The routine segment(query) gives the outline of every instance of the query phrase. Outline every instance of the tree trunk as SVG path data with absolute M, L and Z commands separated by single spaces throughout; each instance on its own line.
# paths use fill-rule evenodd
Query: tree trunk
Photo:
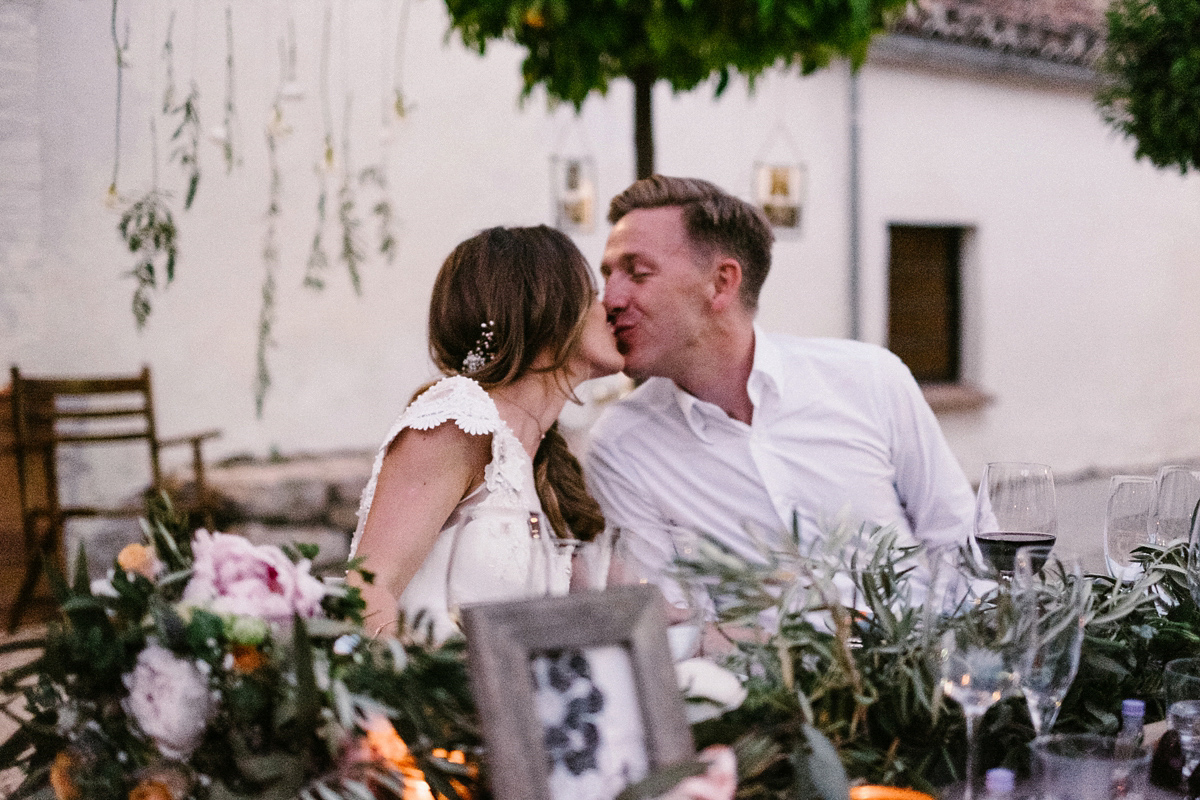
M 634 87 L 634 141 L 636 160 L 636 179 L 646 178 L 654 174 L 654 149 L 652 107 L 652 92 L 656 77 L 651 70 L 642 70 L 632 76 Z

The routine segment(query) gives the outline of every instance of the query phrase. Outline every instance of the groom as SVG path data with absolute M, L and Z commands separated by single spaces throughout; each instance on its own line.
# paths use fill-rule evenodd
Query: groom
M 740 555 L 755 560 L 754 534 L 775 541 L 797 518 L 802 539 L 811 538 L 837 519 L 897 525 L 904 535 L 939 544 L 965 540 L 973 513 L 973 494 L 916 382 L 901 361 L 884 348 L 849 340 L 799 338 L 766 333 L 754 323 L 759 293 L 769 270 L 773 233 L 760 210 L 702 180 L 656 176 L 638 181 L 612 200 L 608 217 L 613 226 L 603 255 L 604 301 L 628 374 L 644 383 L 605 413 L 595 427 L 584 464 L 589 486 L 611 525 L 620 529 L 635 573 L 660 585 L 672 603 L 683 599 L 673 581 L 665 577 L 684 531 L 715 535 Z

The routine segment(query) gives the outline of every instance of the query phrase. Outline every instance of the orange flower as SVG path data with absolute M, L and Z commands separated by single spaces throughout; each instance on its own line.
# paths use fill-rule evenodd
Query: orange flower
M 234 668 L 238 671 L 245 673 L 253 672 L 266 664 L 268 660 L 259 649 L 253 645 L 233 644 L 231 650 L 234 660 Z
M 153 550 L 145 545 L 137 543 L 132 543 L 125 546 L 117 556 L 117 563 L 120 568 L 128 572 L 134 572 L 141 575 L 149 580 L 153 580 L 161 569 L 161 565 Z
M 50 769 L 50 782 L 58 800 L 79 800 L 82 796 L 78 787 L 72 780 L 72 774 L 75 770 L 76 764 L 76 758 L 64 749 L 58 753 Z
M 535 29 L 542 29 L 545 25 L 545 18 L 539 10 L 535 9 L 528 9 L 523 16 L 523 20 L 526 25 Z
M 406 745 L 387 718 L 381 715 L 373 715 L 362 724 L 366 734 L 367 744 L 374 755 L 394 769 L 400 769 L 415 766 L 415 761 Z
M 365 732 L 367 747 L 371 754 L 389 768 L 401 774 L 404 784 L 403 800 L 434 800 L 432 792 L 408 747 L 385 716 L 378 714 L 373 714 L 360 724 Z
M 176 800 L 170 788 L 166 783 L 156 780 L 143 780 L 129 793 L 128 800 Z

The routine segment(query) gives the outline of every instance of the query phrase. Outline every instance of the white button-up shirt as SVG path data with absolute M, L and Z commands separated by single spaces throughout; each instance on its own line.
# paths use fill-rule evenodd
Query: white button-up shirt
M 652 378 L 607 411 L 595 425 L 585 461 L 585 476 L 610 525 L 620 529 L 626 555 L 637 572 L 659 584 L 671 601 L 681 600 L 673 581 L 665 578 L 682 535 L 698 532 L 716 537 L 742 556 L 756 561 L 754 535 L 775 541 L 797 521 L 803 540 L 842 520 L 898 526 L 902 541 L 909 536 L 940 545 L 967 540 L 975 498 L 912 374 L 898 358 L 883 348 L 850 340 L 801 338 L 767 334 L 756 327 L 754 362 L 747 389 L 754 411 L 749 425 L 729 417 L 722 409 L 688 394 L 667 378 Z

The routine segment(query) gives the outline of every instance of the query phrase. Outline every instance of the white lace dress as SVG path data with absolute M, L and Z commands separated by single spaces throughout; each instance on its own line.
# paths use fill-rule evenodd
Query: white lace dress
M 376 456 L 372 475 L 363 493 L 350 555 L 356 552 L 375 494 L 378 477 L 388 445 L 405 429 L 429 430 L 451 420 L 467 434 L 492 436 L 492 459 L 486 467 L 484 482 L 460 502 L 444 525 L 434 547 L 400 597 L 399 605 L 410 624 L 421 609 L 433 621 L 435 636 L 440 640 L 458 631 L 455 619 L 459 605 L 565 593 L 570 581 L 570 553 L 559 554 L 535 489 L 532 461 L 515 435 L 501 418 L 492 399 L 478 383 L 461 375 L 445 378 L 415 399 L 396 421 Z

